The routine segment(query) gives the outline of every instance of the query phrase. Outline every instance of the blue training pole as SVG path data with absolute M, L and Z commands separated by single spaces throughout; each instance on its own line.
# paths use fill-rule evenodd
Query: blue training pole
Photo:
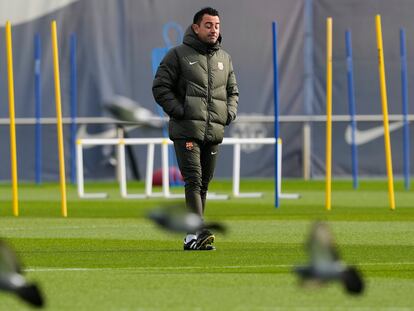
M 352 131 L 352 141 L 351 145 L 352 163 L 353 186 L 354 190 L 358 188 L 358 156 L 357 147 L 355 141 L 356 123 L 355 116 L 356 112 L 355 105 L 355 93 L 354 89 L 353 68 L 352 43 L 351 31 L 347 30 L 345 33 L 346 49 L 347 71 L 348 93 L 349 112 L 351 120 L 350 123 Z
M 280 181 L 278 177 L 279 170 L 278 165 L 278 155 L 279 123 L 279 104 L 278 81 L 278 75 L 277 52 L 277 23 L 272 21 L 273 45 L 273 64 L 274 86 L 274 135 L 276 140 L 275 145 L 275 207 L 278 208 L 279 206 L 279 198 L 278 185 Z
M 70 34 L 70 98 L 71 124 L 70 128 L 71 138 L 70 150 L 71 156 L 71 173 L 70 175 L 72 184 L 76 183 L 76 138 L 77 126 L 76 122 L 77 112 L 77 73 L 76 62 L 77 38 L 75 33 Z
M 410 185 L 410 153 L 409 132 L 408 109 L 408 98 L 407 75 L 407 71 L 406 48 L 406 42 L 405 29 L 400 28 L 400 48 L 401 70 L 401 79 L 402 101 L 403 123 L 403 152 L 404 174 L 404 179 L 405 189 L 409 191 Z
M 40 69 L 41 45 L 41 41 L 40 36 L 37 32 L 34 37 L 34 78 L 35 112 L 35 168 L 35 180 L 36 184 L 40 184 L 42 180 L 42 148 L 41 125 L 41 120 L 40 122 L 41 114 L 41 93 L 40 76 L 41 72 Z

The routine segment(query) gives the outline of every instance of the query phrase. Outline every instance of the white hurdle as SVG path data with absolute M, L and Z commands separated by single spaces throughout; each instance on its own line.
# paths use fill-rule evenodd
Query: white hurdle
M 76 148 L 77 170 L 77 184 L 78 196 L 85 199 L 104 198 L 108 197 L 108 193 L 86 193 L 84 189 L 83 154 L 83 146 L 113 145 L 117 147 L 117 161 L 119 178 L 118 179 L 121 197 L 127 199 L 143 199 L 153 197 L 161 197 L 169 199 L 174 198 L 184 198 L 184 194 L 173 194 L 170 192 L 169 179 L 168 154 L 168 145 L 174 143 L 170 140 L 165 138 L 113 138 L 109 139 L 78 139 Z M 125 154 L 125 145 L 147 145 L 147 156 L 145 186 L 145 193 L 141 193 L 129 194 L 127 188 L 126 159 Z M 234 145 L 233 156 L 233 175 L 232 196 L 236 198 L 252 198 L 261 197 L 263 193 L 240 193 L 240 158 L 242 144 L 275 144 L 276 138 L 224 138 L 222 145 Z M 155 145 L 161 145 L 162 169 L 162 192 L 154 193 L 152 189 L 153 170 L 154 162 Z M 298 198 L 299 194 L 281 194 L 281 157 L 282 153 L 281 149 L 282 141 L 278 138 L 279 148 L 278 164 L 279 168 L 279 183 L 277 188 L 281 198 L 294 199 Z M 213 193 L 208 193 L 208 199 L 219 200 L 228 199 L 229 195 L 221 195 Z
M 127 139 L 121 138 L 114 138 L 112 139 L 78 139 L 76 151 L 77 153 L 77 180 L 78 196 L 81 198 L 104 198 L 108 196 L 107 193 L 85 193 L 84 188 L 83 161 L 83 146 L 86 145 L 92 146 L 103 145 L 113 145 L 117 146 L 117 161 L 119 177 L 119 184 L 121 197 L 127 199 L 141 199 L 151 197 L 180 198 L 185 196 L 181 194 L 171 194 L 169 186 L 168 157 L 168 144 L 172 143 L 169 139 L 161 138 L 131 138 Z M 125 151 L 125 145 L 147 145 L 147 163 L 146 170 L 145 193 L 141 193 L 129 194 L 127 188 L 126 160 Z M 154 153 L 155 145 L 161 145 L 162 167 L 162 177 L 163 183 L 162 192 L 154 193 L 152 191 L 152 185 L 154 158 Z
M 233 175 L 232 196 L 238 198 L 258 198 L 263 196 L 263 193 L 258 192 L 248 193 L 240 193 L 240 173 L 241 151 L 241 144 L 275 144 L 276 140 L 275 138 L 224 138 L 223 145 L 234 145 L 233 154 Z M 280 198 L 289 199 L 295 199 L 299 198 L 299 194 L 285 194 L 281 192 L 282 168 L 282 141 L 280 138 L 277 140 L 278 146 L 278 179 L 279 183 L 278 183 L 277 187 Z

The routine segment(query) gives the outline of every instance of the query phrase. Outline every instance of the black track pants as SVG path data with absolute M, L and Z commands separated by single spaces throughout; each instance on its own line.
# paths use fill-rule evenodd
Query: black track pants
M 216 164 L 216 160 L 218 155 L 218 144 L 212 144 L 204 143 L 192 140 L 174 140 L 174 146 L 179 167 L 185 183 L 185 195 L 187 208 L 203 217 L 204 212 L 205 202 L 209 183 L 213 177 Z

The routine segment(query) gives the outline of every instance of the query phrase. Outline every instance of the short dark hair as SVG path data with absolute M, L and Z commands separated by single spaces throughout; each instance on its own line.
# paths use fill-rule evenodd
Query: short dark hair
M 204 15 L 206 14 L 212 16 L 218 16 L 219 18 L 219 14 L 217 10 L 210 7 L 205 7 L 197 12 L 194 16 L 193 20 L 193 24 L 198 24 L 199 26 L 201 22 Z

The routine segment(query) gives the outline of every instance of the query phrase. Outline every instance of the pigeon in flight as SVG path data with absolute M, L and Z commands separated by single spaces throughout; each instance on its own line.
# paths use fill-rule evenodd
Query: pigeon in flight
M 14 251 L 3 241 L 0 240 L 0 291 L 6 291 L 15 294 L 30 305 L 41 308 L 44 304 L 44 300 L 39 287 L 35 284 L 27 282 L 27 281 L 22 274 L 21 266 Z
M 333 236 L 328 226 L 324 223 L 320 222 L 316 222 L 312 228 L 309 239 L 306 244 L 306 248 L 310 258 L 310 262 L 304 266 L 296 266 L 293 271 L 299 276 L 301 283 L 307 284 L 305 283 L 321 284 L 333 281 L 338 281 L 342 283 L 349 294 L 361 294 L 364 289 L 364 283 L 360 273 L 355 266 L 348 266 L 340 260 L 339 255 L 334 242 Z
M 215 222 L 206 223 L 199 215 L 195 213 L 189 212 L 183 207 L 177 206 L 172 206 L 165 208 L 161 208 L 153 210 L 148 214 L 148 218 L 163 228 L 167 230 L 179 233 L 198 232 L 204 229 L 209 229 L 225 233 L 226 229 L 225 226 L 219 223 Z

